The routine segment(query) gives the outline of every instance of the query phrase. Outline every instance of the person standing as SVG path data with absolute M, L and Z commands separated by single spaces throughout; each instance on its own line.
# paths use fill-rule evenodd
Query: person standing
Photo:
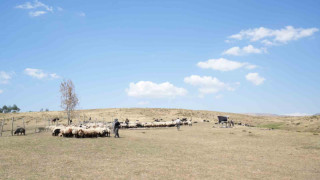
M 114 128 L 115 137 L 114 135 L 115 139 L 116 137 L 121 138 L 119 137 L 119 133 L 120 123 L 119 124 L 118 119 L 115 119 Z
M 177 130 L 180 130 L 181 120 L 178 118 L 177 117 L 176 124 Z

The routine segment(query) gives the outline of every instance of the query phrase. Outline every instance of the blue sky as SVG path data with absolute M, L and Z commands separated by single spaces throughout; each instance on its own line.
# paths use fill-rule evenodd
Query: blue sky
M 51 0 L 31 1 L 5 0 L 0 2 L 0 106 L 5 105 L 16 104 L 24 111 L 37 111 L 44 107 L 53 110 L 61 110 L 60 103 L 59 84 L 64 79 L 70 79 L 74 82 L 80 101 L 79 109 L 122 107 L 153 107 L 198 109 L 240 113 L 313 114 L 319 112 L 320 102 L 320 40 L 320 1 L 314 1 L 230 1 L 138 1 L 106 0 L 87 1 L 71 0 L 65 1 Z

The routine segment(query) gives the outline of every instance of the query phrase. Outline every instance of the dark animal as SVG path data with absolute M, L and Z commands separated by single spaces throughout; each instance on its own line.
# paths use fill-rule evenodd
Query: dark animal
M 21 134 L 25 135 L 25 129 L 23 128 L 19 128 L 15 130 L 17 131 L 14 132 L 14 134 L 21 135 L 23 135 Z
M 228 119 L 228 117 L 224 116 L 218 116 L 218 120 L 219 124 L 223 123 L 227 123 Z
M 55 118 L 50 121 L 53 123 L 54 123 L 59 120 L 59 118 Z
M 55 129 L 52 134 L 52 136 L 58 136 L 60 132 L 60 129 Z

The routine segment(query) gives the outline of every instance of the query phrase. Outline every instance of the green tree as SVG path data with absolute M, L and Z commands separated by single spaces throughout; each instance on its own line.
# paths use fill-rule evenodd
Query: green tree
M 8 113 L 9 111 L 8 112 L 8 108 L 5 104 L 2 108 L 3 113 Z
M 19 109 L 16 104 L 14 104 L 11 109 L 12 109 L 12 112 L 19 112 L 20 111 L 20 107 Z

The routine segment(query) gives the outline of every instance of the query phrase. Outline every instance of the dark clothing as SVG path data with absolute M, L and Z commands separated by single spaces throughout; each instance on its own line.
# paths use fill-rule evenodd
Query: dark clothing
M 119 136 L 119 128 L 115 128 L 114 132 L 115 130 L 115 137 L 121 138 Z
M 114 125 L 114 131 L 115 137 L 118 137 L 119 139 L 119 133 L 120 123 L 117 121 Z
M 116 122 L 114 126 L 114 128 L 120 128 L 120 123 L 118 122 Z

